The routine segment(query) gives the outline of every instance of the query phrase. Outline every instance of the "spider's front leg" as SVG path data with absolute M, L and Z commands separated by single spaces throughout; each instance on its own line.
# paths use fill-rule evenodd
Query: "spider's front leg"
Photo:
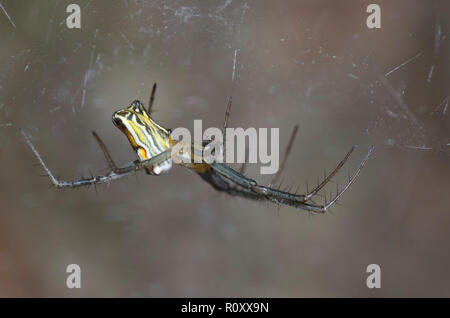
M 70 188 L 92 185 L 109 181 L 117 179 L 123 176 L 124 174 L 120 175 L 113 172 L 105 176 L 97 176 L 89 178 L 85 178 L 77 180 L 69 181 L 64 181 L 57 179 L 45 163 L 39 153 L 36 149 L 28 136 L 21 127 L 19 129 L 22 135 L 35 156 L 55 187 L 59 188 L 63 188 L 72 187 Z
M 145 161 L 136 161 L 128 163 L 121 167 L 117 168 L 103 143 L 99 137 L 95 134 L 97 142 L 100 144 L 109 165 L 112 171 L 108 175 L 93 176 L 90 178 L 86 178 L 69 181 L 58 180 L 45 163 L 28 136 L 21 127 L 19 129 L 22 135 L 35 156 L 55 187 L 60 188 L 72 188 L 93 185 L 107 182 L 118 179 L 134 171 L 142 170 L 142 169 L 154 166 L 159 164 L 171 157 L 171 148 Z
M 180 146 L 175 143 L 174 148 L 170 148 L 163 152 L 147 160 L 140 161 L 138 160 L 129 163 L 119 168 L 117 166 L 114 162 L 106 146 L 100 137 L 92 130 L 92 133 L 99 145 L 110 168 L 112 173 L 119 174 L 125 174 L 134 171 L 145 169 L 148 173 L 155 166 L 163 162 L 168 159 L 174 154 L 176 149 Z M 154 92 L 153 90 L 152 95 L 153 97 Z M 154 90 L 156 86 L 155 83 Z

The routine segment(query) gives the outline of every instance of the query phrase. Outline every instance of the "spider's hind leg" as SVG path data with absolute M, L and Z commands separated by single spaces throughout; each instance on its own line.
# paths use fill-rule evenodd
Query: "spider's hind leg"
M 268 200 L 276 204 L 283 204 L 295 207 L 315 213 L 325 213 L 332 205 L 336 203 L 341 196 L 345 193 L 356 180 L 369 158 L 375 147 L 372 146 L 356 171 L 342 190 L 337 189 L 337 194 L 333 197 L 326 201 L 324 205 L 318 205 L 309 203 L 311 197 L 317 194 L 318 191 L 323 188 L 340 169 L 346 161 L 355 147 L 350 150 L 345 157 L 328 177 L 316 188 L 306 195 L 300 195 L 273 188 L 269 186 L 264 186 L 257 184 L 254 180 L 247 178 L 224 164 L 216 163 L 211 164 L 211 166 L 218 174 L 241 187 L 243 191 L 250 193 L 256 198 Z
M 278 180 L 283 170 L 288 157 L 295 139 L 298 131 L 299 126 L 297 125 L 296 124 L 292 132 L 289 142 L 287 146 L 282 160 L 278 171 L 275 175 L 270 184 L 272 185 L 276 183 Z
M 357 146 L 355 144 L 349 151 L 346 155 L 336 167 L 329 175 L 324 177 L 324 180 L 320 183 L 319 183 L 317 187 L 312 190 L 305 195 L 305 200 L 308 200 L 314 196 L 318 194 L 318 193 L 325 185 L 329 183 L 339 170 L 341 169 Z M 372 151 L 368 152 L 371 153 L 371 152 Z

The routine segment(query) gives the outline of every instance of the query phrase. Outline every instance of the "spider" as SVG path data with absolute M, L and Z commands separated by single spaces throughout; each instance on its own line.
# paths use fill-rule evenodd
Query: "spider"
M 156 82 L 153 86 L 147 110 L 139 100 L 133 101 L 129 107 L 116 111 L 112 117 L 113 124 L 124 133 L 139 158 L 120 167 L 116 165 L 101 138 L 93 130 L 92 133 L 102 151 L 110 170 L 109 174 L 69 181 L 64 181 L 57 179 L 47 166 L 29 138 L 22 128 L 19 128 L 22 135 L 55 187 L 60 188 L 72 188 L 99 184 L 118 179 L 132 172 L 144 170 L 151 175 L 159 175 L 168 171 L 172 166 L 173 155 L 181 154 L 178 149 L 173 151 L 182 142 L 171 139 L 171 130 L 163 127 L 154 121 L 150 116 L 155 97 L 156 87 Z M 311 200 L 330 181 L 346 162 L 356 147 L 354 145 L 333 171 L 320 183 L 313 189 L 305 194 L 298 194 L 280 190 L 273 187 L 260 185 L 254 180 L 243 175 L 244 167 L 237 171 L 222 163 L 214 162 L 209 164 L 204 161 L 199 163 L 180 161 L 176 162 L 194 171 L 205 181 L 209 183 L 214 189 L 232 196 L 238 196 L 257 201 L 269 201 L 279 205 L 291 206 L 314 213 L 325 213 L 343 194 L 355 181 L 369 158 L 374 148 L 372 145 L 358 168 L 341 190 L 337 186 L 336 195 L 328 201 L 325 194 L 325 204 L 320 205 Z M 298 127 L 296 126 L 284 155 L 280 168 L 271 183 L 275 183 L 283 168 L 293 142 Z M 231 96 L 227 106 L 224 123 L 224 129 L 226 128 L 231 106 Z M 191 147 L 198 147 L 192 143 Z

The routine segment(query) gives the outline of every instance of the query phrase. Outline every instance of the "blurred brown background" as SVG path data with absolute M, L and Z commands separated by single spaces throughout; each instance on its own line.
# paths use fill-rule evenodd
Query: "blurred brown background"
M 15 25 L 0 11 L 0 296 L 101 296 L 143 296 L 148 297 L 219 296 L 329 297 L 344 296 L 450 296 L 449 122 L 450 111 L 447 107 L 450 81 L 448 20 L 450 5 L 449 1 L 342 1 L 324 0 L 296 1 L 0 1 Z M 354 143 L 361 145 L 336 180 L 342 185 L 349 171 L 353 171 L 372 143 L 377 149 L 356 183 L 331 214 L 311 216 L 300 210 L 231 198 L 216 192 L 193 173 L 176 166 L 167 176 L 153 177 L 140 173 L 98 188 L 98 197 L 93 189 L 63 190 L 48 189 L 49 180 L 38 176 L 43 173 L 17 131 L 20 125 L 28 132 L 52 171 L 66 180 L 93 172 L 107 173 L 103 157 L 89 131 L 94 130 L 104 139 L 117 163 L 123 163 L 136 158 L 125 138 L 111 123 L 111 114 L 137 98 L 147 102 L 152 82 L 158 82 L 154 118 L 167 127 L 193 127 L 193 119 L 204 119 L 204 127 L 221 126 L 228 96 L 232 93 L 234 102 L 230 119 L 231 127 L 280 127 L 280 151 L 285 147 L 295 123 L 301 127 L 283 175 L 283 185 L 297 184 L 304 192 L 306 178 L 311 185 L 325 170 L 330 171 Z M 366 287 L 366 267 L 373 262 L 382 266 L 382 289 L 371 290 Z M 72 2 L 81 5 L 82 30 L 66 29 L 66 6 Z M 81 265 L 82 289 L 70 290 L 65 286 L 67 265 L 73 263 Z M 381 30 L 371 30 L 366 27 L 366 6 L 373 2 L 381 5 Z M 265 184 L 272 177 L 259 175 L 259 166 L 249 166 L 248 174 Z M 236 79 L 231 81 L 235 48 L 237 52 Z

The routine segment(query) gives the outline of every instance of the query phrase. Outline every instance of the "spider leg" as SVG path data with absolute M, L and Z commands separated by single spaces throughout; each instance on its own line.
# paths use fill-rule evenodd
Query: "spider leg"
M 371 146 L 368 152 L 358 168 L 350 179 L 346 185 L 342 190 L 338 191 L 335 197 L 331 198 L 329 202 L 326 201 L 324 205 L 308 204 L 310 203 L 292 201 L 283 197 L 279 196 L 268 196 L 269 200 L 275 203 L 281 203 L 303 209 L 311 212 L 320 213 L 325 213 L 331 206 L 335 204 L 340 197 L 345 193 L 356 180 L 369 158 L 374 149 L 374 146 Z M 267 187 L 261 187 L 263 191 Z M 251 189 L 255 190 L 256 186 Z
M 31 141 L 22 128 L 19 128 L 22 135 L 35 156 L 55 187 L 59 188 L 70 187 L 77 187 L 90 185 L 100 183 L 102 183 L 122 177 L 125 174 L 117 174 L 113 172 L 106 176 L 99 176 L 88 178 L 83 178 L 78 180 L 70 181 L 62 181 L 57 178 L 46 165 L 39 153 L 34 146 Z
M 110 174 L 97 176 L 70 181 L 63 181 L 56 177 L 47 166 L 29 138 L 21 127 L 19 129 L 22 135 L 35 156 L 55 187 L 60 188 L 71 188 L 92 185 L 103 183 L 118 179 L 134 171 L 136 171 L 159 164 L 170 158 L 172 149 L 171 148 L 145 161 L 135 161 L 128 163 L 121 167 L 116 169 L 116 171 L 111 171 Z
M 232 96 L 230 96 L 228 102 L 225 114 L 224 122 L 222 131 L 223 139 L 223 145 L 222 150 L 223 148 L 222 154 L 224 157 L 225 159 L 226 151 L 226 129 L 228 125 L 228 121 L 231 109 L 232 103 Z
M 269 200 L 275 203 L 281 204 L 294 205 L 286 202 L 291 202 L 298 201 L 295 207 L 304 208 L 302 203 L 305 201 L 302 195 L 293 194 L 267 187 L 257 185 L 257 182 L 244 176 L 226 165 L 219 163 L 212 163 L 211 166 L 212 170 L 210 170 L 206 173 L 199 173 L 203 180 L 209 183 L 217 190 L 233 196 L 238 196 L 258 201 L 265 200 Z M 224 178 L 238 185 L 236 186 L 231 186 Z M 309 206 L 305 202 L 304 206 Z M 281 199 L 272 199 L 277 197 Z
M 155 96 L 157 85 L 158 84 L 154 83 L 150 97 L 149 102 L 148 108 L 148 112 L 149 114 L 151 113 L 151 109 L 153 105 L 155 97 Z
M 258 185 L 255 181 L 244 176 L 224 164 L 218 163 L 212 163 L 211 168 L 225 178 L 242 187 L 245 192 L 252 192 L 260 199 L 265 199 L 278 204 L 284 204 L 312 212 L 319 213 L 323 213 L 335 203 L 356 180 L 369 158 L 374 148 L 373 146 L 372 146 L 356 171 L 342 190 L 337 192 L 336 196 L 324 205 L 319 205 L 307 203 L 308 195 L 300 195 L 279 190 L 270 187 Z M 334 171 L 324 180 L 325 184 L 330 180 L 342 166 L 348 158 L 350 154 L 354 149 L 354 146 L 351 150 Z M 318 191 L 325 185 L 321 184 L 311 192 Z
M 243 175 L 245 173 L 246 167 L 246 162 L 242 163 L 239 170 L 239 173 Z M 246 145 L 245 157 L 245 161 L 248 159 L 249 155 L 249 151 L 247 146 Z
M 117 167 L 107 149 L 105 145 L 101 139 L 96 133 L 95 131 L 92 131 L 92 134 L 96 140 L 100 147 L 102 151 L 110 169 L 114 172 L 117 172 Z
M 158 165 L 169 159 L 171 159 L 172 153 L 172 148 L 174 147 L 172 147 L 146 160 L 141 161 L 137 160 L 130 162 L 126 164 L 121 167 L 117 168 L 116 174 L 124 175 L 130 172 L 137 171 L 148 168 L 152 168 L 156 165 Z
M 341 191 L 337 192 L 336 196 L 326 205 L 324 206 L 324 210 L 325 210 L 333 205 L 343 194 L 355 181 L 359 175 L 362 169 L 368 160 L 370 156 L 374 149 L 374 146 L 371 146 L 366 156 L 361 163 L 359 167 L 355 172 L 344 188 Z
M 324 179 L 320 184 L 310 192 L 308 192 L 305 196 L 306 201 L 318 193 L 334 176 L 342 167 L 348 159 L 353 151 L 355 150 L 357 146 L 355 144 L 346 155 L 332 172 L 326 177 Z
M 223 133 L 225 136 L 225 131 L 228 125 L 228 121 L 231 109 L 232 103 L 232 96 L 230 96 L 228 101 L 226 110 L 225 115 L 223 127 Z
M 290 152 L 295 139 L 298 131 L 299 126 L 297 125 L 296 124 L 293 130 L 287 147 L 284 154 L 278 171 L 275 175 L 271 182 L 271 185 L 275 184 L 278 180 L 282 172 Z
M 92 133 L 99 145 L 104 155 L 109 167 L 110 168 L 112 172 L 117 173 L 115 174 L 119 173 L 119 169 L 115 163 L 114 162 L 109 152 L 106 147 L 106 146 L 101 139 L 95 132 L 96 131 L 92 131 Z M 148 169 L 145 168 L 148 175 Z
M 211 168 L 224 177 L 229 180 L 244 188 L 250 188 L 250 186 L 257 185 L 256 181 L 255 181 L 244 176 L 238 172 L 229 167 L 222 163 L 221 163 L 214 162 L 210 164 Z

